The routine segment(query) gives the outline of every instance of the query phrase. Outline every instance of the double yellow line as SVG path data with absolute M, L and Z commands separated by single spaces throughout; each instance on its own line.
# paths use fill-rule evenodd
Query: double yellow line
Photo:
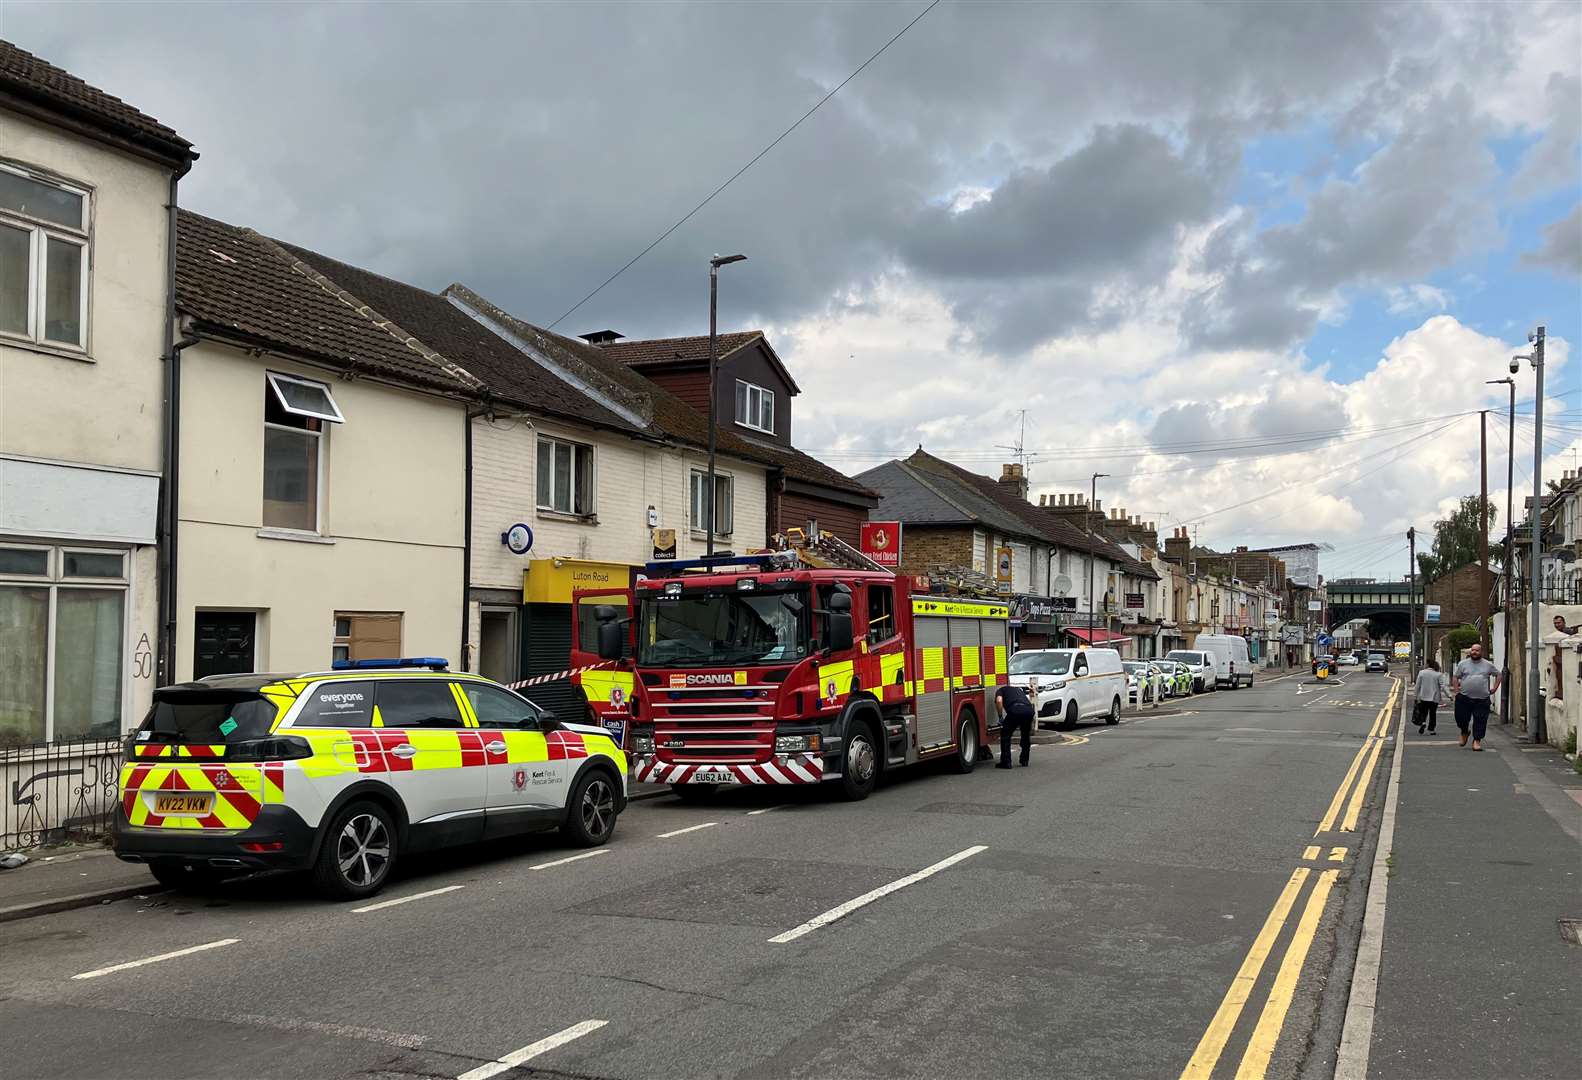
M 1265 1002 L 1234 1076 L 1239 1080 L 1258 1080 L 1265 1077 L 1325 908 L 1340 872 L 1339 868 L 1316 871 L 1304 866 L 1294 870 L 1234 977 L 1230 987 L 1181 1076 L 1183 1080 L 1207 1080 L 1212 1076 L 1248 1002 L 1252 999 L 1264 967 L 1310 877 L 1315 880 L 1274 977 Z M 1391 691 L 1345 775 L 1314 835 L 1332 831 L 1344 805 L 1343 831 L 1354 831 L 1383 745 L 1400 687 L 1399 681 L 1392 681 Z M 1315 860 L 1321 849 L 1311 844 L 1303 853 L 1304 860 Z M 1331 848 L 1329 862 L 1344 860 L 1345 848 Z

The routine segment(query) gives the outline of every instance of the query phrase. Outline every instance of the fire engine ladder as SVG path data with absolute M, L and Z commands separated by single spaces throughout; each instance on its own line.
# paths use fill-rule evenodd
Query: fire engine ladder
M 879 564 L 831 533 L 822 531 L 811 537 L 801 527 L 793 527 L 786 530 L 786 536 L 790 545 L 804 562 L 816 568 L 828 568 L 879 571 L 893 573 L 889 568 Z

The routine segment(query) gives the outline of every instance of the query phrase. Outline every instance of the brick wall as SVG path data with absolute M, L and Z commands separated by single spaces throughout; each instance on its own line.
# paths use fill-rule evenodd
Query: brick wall
M 973 564 L 974 530 L 966 527 L 928 527 L 906 526 L 903 532 L 902 573 L 926 574 L 937 567 L 965 567 Z

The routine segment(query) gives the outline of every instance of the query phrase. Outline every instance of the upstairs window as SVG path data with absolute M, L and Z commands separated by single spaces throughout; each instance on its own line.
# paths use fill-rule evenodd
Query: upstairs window
M 0 333 L 34 342 L 80 350 L 87 349 L 90 192 L 13 165 L 0 163 Z
M 583 516 L 594 513 L 593 495 L 593 447 L 547 437 L 540 437 L 537 442 L 537 505 L 540 510 Z
M 762 387 L 738 379 L 736 383 L 736 422 L 743 426 L 770 434 L 774 434 L 774 393 Z
M 269 371 L 266 376 L 264 411 L 264 479 L 262 523 L 265 527 L 312 533 L 319 531 L 323 467 L 323 441 L 326 423 L 344 422 L 328 386 L 318 382 Z
M 715 472 L 714 524 L 715 536 L 729 536 L 733 529 L 733 505 L 732 478 L 728 475 Z M 691 524 L 693 531 L 701 533 L 706 531 L 708 510 L 705 494 L 708 487 L 708 473 L 701 471 L 692 471 L 690 478 L 690 502 Z

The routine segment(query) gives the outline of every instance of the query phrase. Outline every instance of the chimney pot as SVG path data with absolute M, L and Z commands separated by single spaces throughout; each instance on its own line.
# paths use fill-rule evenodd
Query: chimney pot
M 581 334 L 580 337 L 592 345 L 602 347 L 610 344 L 626 336 L 614 330 L 604 329 Z

